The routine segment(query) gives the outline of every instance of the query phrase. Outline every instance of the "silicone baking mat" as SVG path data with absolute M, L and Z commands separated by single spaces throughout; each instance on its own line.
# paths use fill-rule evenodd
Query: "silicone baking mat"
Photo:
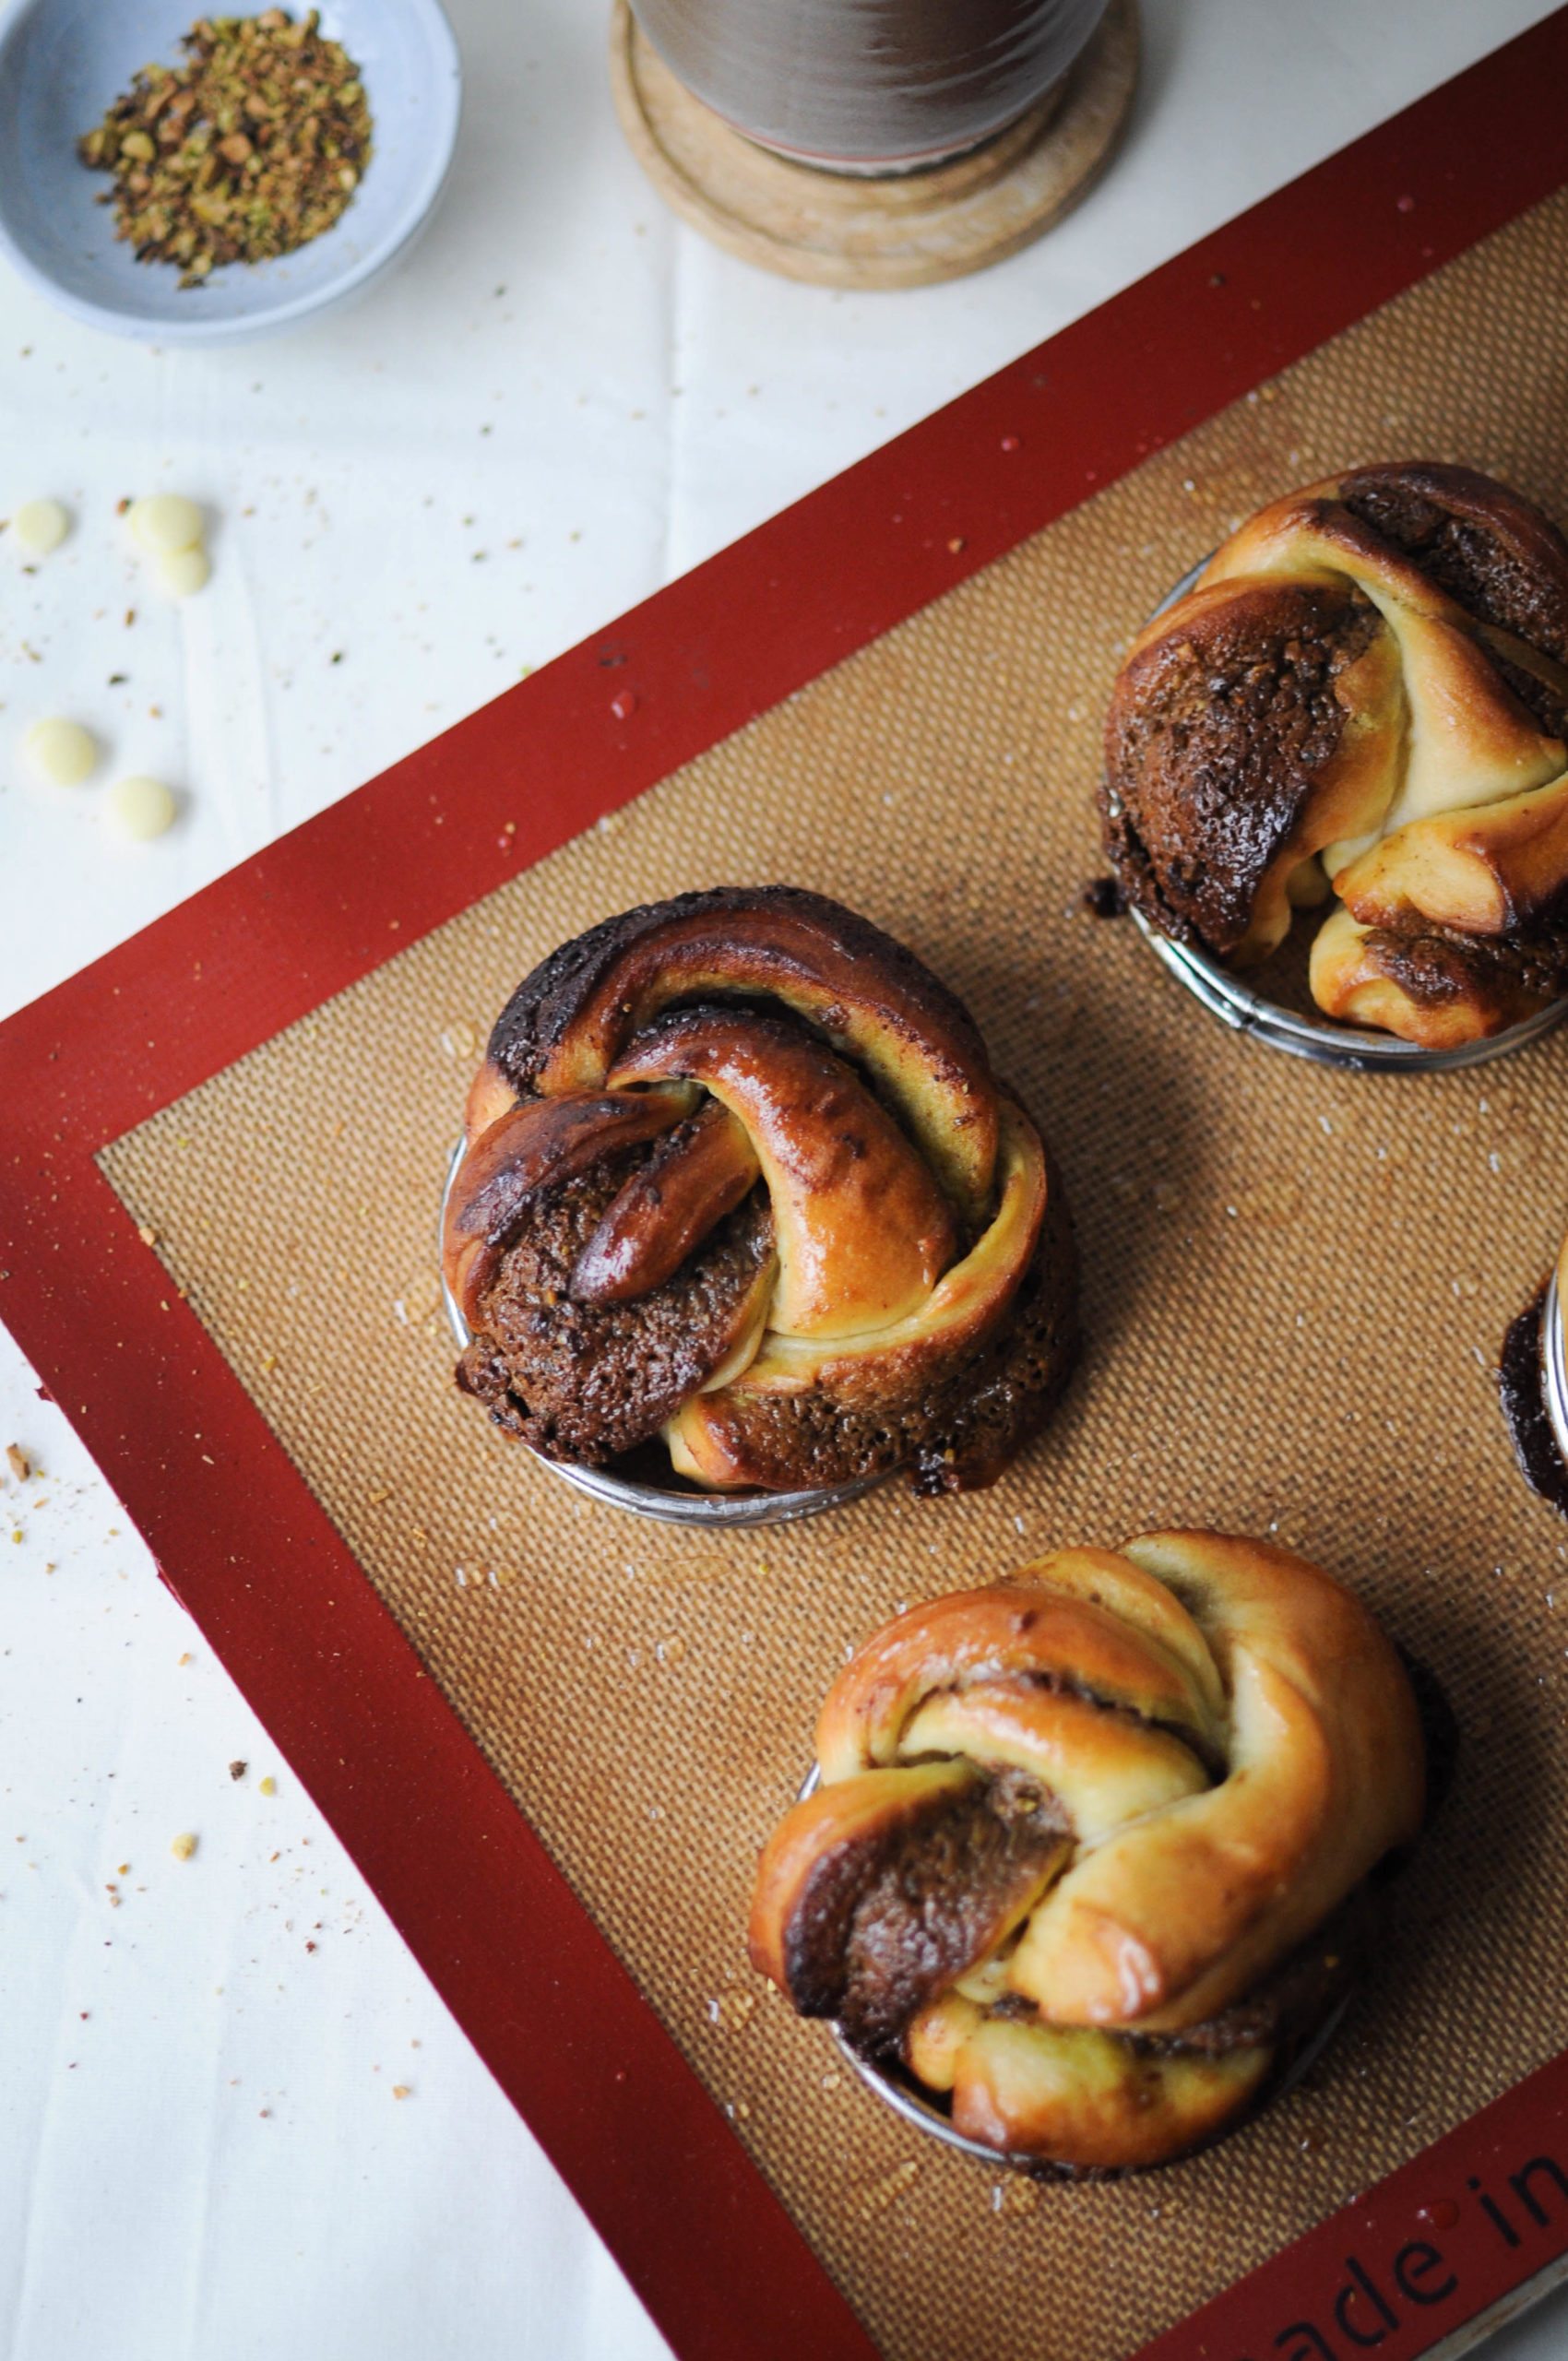
M 600 792 L 596 824 L 469 905 L 418 854 L 447 818 L 483 827 L 505 859 L 586 793 L 515 698 L 485 739 L 415 758 L 359 834 L 352 887 L 329 860 L 355 823 L 330 813 L 237 888 L 238 934 L 172 923 L 33 1012 L 30 1102 L 45 1180 L 47 1125 L 118 1036 L 174 1025 L 162 1072 L 98 1090 L 101 1242 L 94 1338 L 72 1343 L 61 1192 L 35 1186 L 7 1276 L 47 1310 L 15 1323 L 264 1713 L 291 1724 L 296 1758 L 470 2029 L 570 2173 L 675 2342 L 689 2353 L 866 2349 L 835 2287 L 888 2361 L 1103 2355 L 1140 2347 L 1458 2127 L 1568 2046 L 1568 1993 L 1542 1966 L 1568 1947 L 1568 1532 L 1516 1477 L 1494 1404 L 1495 1346 L 1568 1222 L 1558 1142 L 1568 1112 L 1568 1041 L 1456 1076 L 1353 1076 L 1298 1065 L 1230 1038 L 1175 988 L 1130 930 L 1087 915 L 1099 716 L 1125 640 L 1171 581 L 1258 503 L 1353 460 L 1421 454 L 1485 467 L 1568 517 L 1568 199 L 1520 176 L 1522 97 L 1562 18 L 1502 54 L 1516 82 L 1490 193 L 1467 196 L 1473 245 L 1443 219 L 1442 167 L 1402 187 L 1455 89 L 1484 105 L 1499 60 L 1463 78 L 1380 165 L 1401 293 L 1226 404 L 1172 440 L 1172 401 L 1150 369 L 1142 447 L 1022 540 L 1007 503 L 950 467 L 940 503 L 856 470 L 885 506 L 853 592 L 891 628 L 844 631 L 856 651 L 726 735 L 723 633 L 702 645 L 685 619 L 668 712 L 636 619 L 580 658 L 572 694 L 610 710 L 650 787 Z M 805 1769 L 816 1704 L 847 1648 L 905 1601 L 996 1575 L 1061 1541 L 1109 1541 L 1165 1522 L 1266 1532 L 1337 1569 L 1444 1682 L 1465 1733 L 1460 1776 L 1353 2019 L 1305 2084 L 1228 2144 L 1161 2175 L 1103 2187 L 1036 2187 L 922 2142 L 868 2094 L 745 1966 L 741 1941 L 754 1850 Z M 455 1395 L 433 1261 L 436 1202 L 467 1081 L 511 985 L 553 944 L 608 912 L 697 884 L 779 877 L 866 910 L 957 987 L 1058 1151 L 1084 1252 L 1087 1355 L 1055 1424 L 992 1492 L 923 1504 L 894 1484 L 809 1525 L 723 1537 L 647 1525 L 579 1498 Z M 1362 2255 L 1300 2248 L 1265 2339 L 1281 2349 L 1420 2351 L 1568 2238 L 1568 2176 L 1533 2168 L 1550 2084 L 1496 2183 L 1508 2244 L 1469 2190 L 1486 2139 L 1445 2147 L 1402 2215 L 1365 2213 Z M 1182 264 L 1217 296 L 1232 387 L 1256 373 L 1255 215 Z M 894 448 L 911 478 L 964 431 L 1028 469 L 1028 437 L 987 417 L 981 392 Z M 753 589 L 773 589 L 791 561 L 787 517 L 751 545 Z M 923 532 L 912 586 L 877 587 L 908 516 Z M 1078 366 L 1066 338 L 1031 357 L 1005 397 Z M 659 777 L 659 749 L 685 729 L 703 750 Z M 1313 174 L 1329 218 L 1357 196 Z M 278 909 L 308 879 L 318 908 Z

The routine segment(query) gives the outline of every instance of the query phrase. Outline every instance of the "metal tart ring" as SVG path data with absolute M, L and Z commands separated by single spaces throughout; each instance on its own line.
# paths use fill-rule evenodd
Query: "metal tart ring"
M 1162 934 L 1135 907 L 1130 913 L 1138 931 L 1165 968 L 1200 1003 L 1229 1027 L 1289 1055 L 1350 1071 L 1447 1072 L 1487 1062 L 1510 1054 L 1554 1028 L 1568 1013 L 1568 999 L 1556 1000 L 1518 1024 L 1487 1038 L 1444 1050 L 1424 1048 L 1388 1033 L 1338 1025 L 1328 1019 L 1302 1016 L 1253 991 L 1212 958 Z M 1206 556 L 1187 571 L 1151 611 L 1150 621 L 1166 612 L 1194 586 L 1210 559 Z
M 1549 1281 L 1542 1305 L 1540 1327 L 1540 1344 L 1543 1399 L 1560 1456 L 1568 1468 L 1568 1352 L 1566 1348 L 1563 1312 L 1555 1268 Z
M 990 2167 L 1022 2172 L 1036 2179 L 1076 2179 L 1093 2177 L 1072 2166 L 1053 2163 L 1049 2159 L 993 2149 L 957 2131 L 949 2117 L 931 2098 L 919 2094 L 912 2080 L 898 2066 L 873 2062 L 858 2052 L 835 2021 L 829 2028 L 838 2049 L 864 2084 L 904 2120 Z M 1217 2136 L 1225 2137 L 1284 2098 L 1313 2066 L 1336 2034 L 1355 1995 L 1353 1989 L 1344 1995 L 1272 2087 L 1265 2078 L 1264 2093 L 1239 2120 Z M 1172 2168 L 1198 2152 L 1194 2149 L 1170 2159 L 1168 2164 L 1130 2168 L 1138 2173 Z M 1129 2177 L 1129 2168 L 1120 2168 L 1119 2177 Z
M 885 1479 L 878 1474 L 830 1488 L 746 1494 L 707 1493 L 672 1480 L 669 1487 L 634 1481 L 603 1468 L 553 1460 L 524 1444 L 540 1465 L 577 1489 L 604 1503 L 661 1522 L 705 1527 L 742 1528 L 795 1522 L 855 1500 Z M 459 1350 L 467 1349 L 471 1331 L 442 1272 L 441 1289 L 448 1324 Z M 446 1204 L 468 1145 L 459 1138 L 450 1159 L 441 1206 L 441 1221 L 444 1226 Z

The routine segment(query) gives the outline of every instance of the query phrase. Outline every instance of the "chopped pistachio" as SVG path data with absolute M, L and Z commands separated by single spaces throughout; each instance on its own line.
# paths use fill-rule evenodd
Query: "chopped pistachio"
M 315 9 L 296 21 L 278 7 L 256 16 L 200 18 L 180 42 L 186 57 L 178 65 L 148 65 L 77 146 L 84 165 L 113 175 L 113 186 L 99 201 L 114 205 L 117 238 L 134 245 L 137 260 L 175 263 L 184 288 L 198 286 L 217 266 L 266 260 L 291 252 L 331 227 L 348 205 L 372 156 L 372 121 L 358 67 L 338 42 L 321 37 Z

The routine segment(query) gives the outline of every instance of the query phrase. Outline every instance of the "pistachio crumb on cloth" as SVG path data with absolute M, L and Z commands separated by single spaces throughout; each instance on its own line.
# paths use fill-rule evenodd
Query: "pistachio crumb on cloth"
M 181 287 L 196 287 L 218 267 L 238 261 L 255 263 L 294 251 L 333 225 L 348 205 L 372 157 L 372 123 L 359 70 L 339 43 L 322 38 L 315 9 L 296 21 L 279 8 L 255 16 L 201 18 L 181 40 L 185 63 L 146 65 L 77 147 L 84 165 L 113 173 L 113 185 L 99 201 L 115 206 L 117 238 L 134 244 L 137 260 L 181 266 Z

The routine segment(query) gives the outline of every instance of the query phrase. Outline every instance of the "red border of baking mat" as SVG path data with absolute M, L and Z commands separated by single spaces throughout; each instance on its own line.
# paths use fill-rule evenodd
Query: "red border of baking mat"
M 1555 190 L 1568 176 L 1566 7 L 1100 307 L 207 889 L 0 1027 L 0 1312 L 115 1489 L 172 1586 L 355 1859 L 437 1989 L 566 2179 L 683 2361 L 874 2361 L 868 2337 L 467 1734 L 193 1313 L 160 1308 L 164 1278 L 93 1159 L 98 1150 L 1234 399 Z M 1568 2243 L 1568 2052 L 1148 2348 L 1151 2356 L 1345 2361 L 1378 2343 L 1381 2361 L 1413 2357 L 1552 2260 Z

